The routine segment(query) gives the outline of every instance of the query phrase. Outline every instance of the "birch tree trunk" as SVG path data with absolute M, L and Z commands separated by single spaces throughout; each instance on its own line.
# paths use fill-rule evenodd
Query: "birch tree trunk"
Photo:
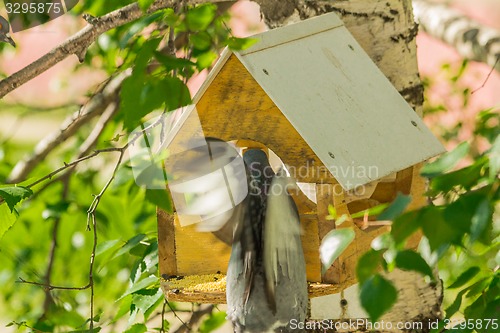
M 417 62 L 415 38 L 419 28 L 414 21 L 411 0 L 351 0 L 347 1 L 267 0 L 255 0 L 261 7 L 262 13 L 269 27 L 273 28 L 295 22 L 328 12 L 336 12 L 343 20 L 349 30 L 376 64 L 416 112 L 421 116 L 423 100 L 423 87 L 419 77 Z M 441 317 L 442 288 L 441 283 L 427 283 L 420 274 L 412 272 L 405 272 L 396 270 L 387 276 L 394 282 L 399 294 L 398 301 L 391 311 L 380 320 L 394 323 L 393 329 L 383 328 L 380 332 L 399 331 L 405 331 L 395 327 L 399 323 L 423 323 L 423 329 L 416 331 L 427 331 L 428 323 Z M 331 304 L 333 314 L 343 312 L 342 308 L 348 306 L 344 304 Z M 370 330 L 358 326 L 356 330 L 346 330 L 350 332 L 366 332 Z
M 462 56 L 470 60 L 483 62 L 494 68 L 500 73 L 500 31 L 483 25 L 480 23 L 467 17 L 460 12 L 442 4 L 437 4 L 422 0 L 413 0 L 415 15 L 422 29 L 430 35 L 442 41 L 451 46 Z

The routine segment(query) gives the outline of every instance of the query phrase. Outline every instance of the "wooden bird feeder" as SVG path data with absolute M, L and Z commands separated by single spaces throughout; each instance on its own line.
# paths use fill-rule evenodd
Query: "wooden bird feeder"
M 301 216 L 303 232 L 302 238 L 311 297 L 335 293 L 355 283 L 355 267 L 358 259 L 369 247 L 374 238 L 389 230 L 390 226 L 364 226 L 350 215 L 382 203 L 391 203 L 399 192 L 413 195 L 412 209 L 424 204 L 424 185 L 417 172 L 422 162 L 443 152 L 444 148 L 363 50 L 335 14 L 331 13 L 257 35 L 258 42 L 247 50 L 236 52 L 226 49 L 194 98 L 194 107 L 183 113 L 173 132 L 173 140 L 188 140 L 194 133 L 193 122 L 199 120 L 204 136 L 234 141 L 241 147 L 261 147 L 273 151 L 289 169 L 298 183 L 306 183 L 315 190 L 316 203 L 303 194 L 293 195 Z M 181 227 L 175 216 L 158 210 L 159 267 L 161 276 L 188 276 L 219 273 L 225 274 L 231 248 L 217 239 L 213 234 L 196 232 L 195 226 Z M 357 233 L 354 241 L 326 273 L 322 275 L 318 249 L 322 239 L 331 229 L 353 227 Z M 225 303 L 225 291 L 185 290 L 163 280 L 162 286 L 169 300 L 214 303 Z M 338 215 L 347 214 L 347 220 L 338 227 L 329 217 L 328 205 L 334 206 Z M 408 246 L 416 246 L 418 239 L 413 239 Z M 364 195 L 355 195 L 356 191 L 365 191 Z

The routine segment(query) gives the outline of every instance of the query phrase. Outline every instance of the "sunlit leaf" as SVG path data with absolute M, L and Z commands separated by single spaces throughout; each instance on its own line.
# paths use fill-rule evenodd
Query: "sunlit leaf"
M 17 219 L 18 215 L 16 211 L 11 212 L 8 206 L 6 205 L 0 204 L 0 240 L 1 240 L 5 233 L 13 226 Z
M 128 329 L 126 331 L 125 329 L 124 333 L 142 333 L 147 332 L 147 326 L 141 323 L 137 323 L 133 325 Z
M 457 295 L 453 303 L 445 310 L 446 314 L 447 317 L 449 318 L 453 315 L 459 310 L 462 303 L 463 296 L 466 291 L 467 290 L 461 290 Z
M 92 330 L 88 329 L 80 330 L 68 331 L 68 333 L 96 333 L 101 331 L 102 327 L 94 327 Z
M 215 17 L 217 8 L 214 4 L 203 4 L 195 7 L 189 10 L 186 15 L 186 19 L 187 27 L 192 31 L 206 30 Z
M 12 213 L 14 209 L 14 206 L 24 199 L 28 198 L 33 194 L 32 190 L 26 187 L 22 186 L 2 186 L 0 189 L 0 197 L 4 199 L 9 208 Z
M 500 171 L 500 135 L 498 135 L 491 147 L 490 149 L 489 156 L 489 173 L 490 181 L 494 181 L 499 175 Z
M 419 219 L 425 236 L 428 238 L 430 247 L 432 251 L 438 251 L 442 246 L 446 246 L 452 244 L 460 244 L 461 237 L 462 233 L 458 230 L 446 222 L 443 218 L 443 210 L 439 207 L 430 207 L 423 212 L 424 213 L 419 215 Z
M 473 242 L 479 239 L 488 226 L 491 219 L 491 215 L 492 213 L 488 199 L 484 199 L 478 206 L 472 218 L 471 223 L 471 230 L 470 241 Z
M 341 229 L 335 229 L 329 232 L 323 239 L 321 243 L 319 251 L 322 264 L 323 271 L 326 271 L 340 255 L 354 239 L 355 233 L 352 228 L 343 228 Z
M 138 291 L 132 295 L 132 302 L 137 308 L 141 310 L 143 314 L 146 314 L 151 307 L 158 302 L 159 299 L 163 299 L 163 293 L 160 287 L 156 289 L 152 289 L 142 290 Z
M 65 201 L 61 201 L 54 204 L 48 204 L 47 203 L 46 208 L 42 213 L 42 217 L 47 220 L 47 219 L 52 218 L 60 218 L 62 214 L 66 212 L 67 211 L 70 204 L 69 202 Z
M 361 218 L 365 216 L 372 216 L 377 215 L 384 211 L 389 205 L 388 203 L 383 203 L 365 210 L 363 210 L 359 212 L 351 214 L 351 218 Z
M 449 289 L 458 288 L 462 286 L 468 282 L 480 272 L 480 268 L 476 266 L 473 266 L 468 269 L 461 274 L 451 285 L 447 287 Z
M 230 37 L 227 42 L 228 47 L 232 50 L 235 51 L 244 50 L 250 47 L 259 41 L 255 38 L 244 38 Z
M 155 57 L 166 69 L 170 70 L 174 70 L 176 69 L 185 71 L 187 67 L 188 69 L 189 67 L 193 67 L 196 65 L 191 60 L 184 58 L 179 58 L 168 55 L 163 54 L 159 52 L 155 52 Z
M 210 67 L 214 62 L 217 59 L 218 55 L 214 52 L 210 50 L 201 54 L 197 55 L 197 59 L 196 63 L 199 70 L 201 70 Z
M 212 313 L 208 318 L 201 323 L 199 330 L 200 333 L 207 333 L 212 332 L 223 325 L 226 321 L 226 313 L 224 312 L 215 312 L 217 313 Z
M 147 10 L 155 0 L 138 0 L 138 4 L 141 10 L 145 12 L 147 11 Z
M 144 234 L 138 234 L 133 237 L 126 242 L 117 252 L 113 257 L 113 259 L 127 253 L 144 239 L 147 236 Z
M 158 277 L 154 276 L 150 276 L 146 278 L 141 280 L 140 280 L 132 285 L 118 300 L 122 299 L 122 298 L 135 292 L 155 285 L 159 281 Z

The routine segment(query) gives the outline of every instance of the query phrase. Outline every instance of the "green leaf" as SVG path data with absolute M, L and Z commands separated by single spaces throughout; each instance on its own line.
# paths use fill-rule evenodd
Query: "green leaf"
M 463 296 L 466 291 L 467 290 L 461 290 L 457 295 L 453 303 L 445 310 L 446 316 L 447 318 L 451 318 L 451 316 L 455 314 L 459 310 L 462 303 Z
M 121 300 L 118 310 L 113 319 L 113 322 L 115 322 L 122 317 L 128 313 L 132 312 L 132 295 L 128 295 Z
M 90 329 L 78 330 L 70 331 L 67 333 L 96 333 L 100 332 L 102 328 L 100 327 L 95 327 L 91 330 Z
M 377 220 L 393 220 L 403 212 L 411 201 L 411 196 L 407 196 L 400 193 L 399 192 L 396 198 L 392 204 L 383 212 L 378 216 Z
M 352 214 L 351 213 L 351 218 L 362 218 L 366 215 L 368 216 L 372 216 L 377 215 L 384 211 L 389 205 L 388 203 L 383 203 L 365 210 Z
M 158 189 L 146 189 L 146 200 L 147 200 L 165 211 L 171 213 L 172 211 L 172 203 L 169 195 L 167 191 L 166 190 Z
M 371 244 L 371 248 L 376 251 L 380 250 L 385 249 L 393 248 L 395 244 L 394 245 L 394 241 L 392 237 L 389 233 L 383 233 L 372 240 Z
M 250 47 L 255 44 L 258 40 L 259 39 L 253 38 L 243 38 L 232 37 L 228 38 L 227 44 L 230 49 L 234 51 L 244 50 Z
M 189 10 L 186 14 L 186 23 L 189 30 L 193 31 L 197 31 L 206 30 L 215 17 L 217 9 L 217 6 L 213 4 L 201 4 Z
M 414 251 L 409 250 L 405 250 L 397 253 L 395 261 L 397 267 L 403 270 L 416 271 L 433 278 L 433 271 L 424 259 L 419 254 Z
M 66 212 L 67 211 L 70 204 L 69 202 L 65 201 L 61 201 L 55 204 L 48 204 L 47 203 L 46 208 L 42 213 L 42 218 L 46 220 L 50 218 L 60 218 L 62 214 Z
M 500 135 L 498 135 L 493 143 L 488 155 L 489 155 L 489 178 L 492 183 L 499 176 L 500 170 Z
M 146 12 L 147 10 L 155 0 L 138 0 L 138 4 L 140 8 L 143 12 Z
M 427 208 L 423 208 L 422 210 L 416 211 L 411 211 L 397 217 L 394 221 L 391 227 L 391 234 L 393 237 L 396 244 L 402 244 L 405 240 L 419 229 L 421 225 L 419 216 L 423 213 L 420 213 Z
M 477 281 L 467 288 L 468 291 L 466 295 L 465 294 L 466 298 L 472 299 L 478 296 L 479 295 L 483 295 L 484 292 L 488 285 L 491 281 L 491 277 L 483 277 Z
M 190 41 L 194 48 L 198 50 L 203 51 L 210 49 L 212 45 L 212 38 L 209 33 L 208 34 L 205 30 L 200 32 L 196 33 L 190 35 L 189 37 Z
M 363 284 L 364 282 L 377 273 L 383 258 L 382 255 L 382 251 L 369 250 L 359 258 L 356 269 L 357 276 L 359 283 Z
M 323 272 L 327 270 L 340 255 L 354 239 L 355 233 L 352 228 L 343 228 L 341 229 L 335 229 L 329 232 L 323 239 L 320 246 L 320 258 L 323 265 Z
M 379 273 L 368 279 L 361 285 L 360 296 L 361 303 L 366 312 L 368 313 L 372 322 L 376 321 L 393 306 L 397 299 L 397 291 L 391 282 L 382 277 Z
M 162 290 L 160 289 L 161 297 L 158 297 L 157 301 L 152 305 L 144 312 L 144 317 L 146 321 L 156 310 L 159 306 L 165 302 L 165 299 Z M 166 327 L 168 327 L 167 325 Z
M 430 178 L 443 173 L 447 171 L 456 166 L 458 162 L 466 156 L 470 148 L 469 142 L 462 142 L 453 150 L 442 155 L 437 159 L 433 162 L 426 164 L 421 170 L 421 174 L 422 176 Z
M 447 193 L 456 187 L 460 187 L 465 189 L 469 189 L 476 185 L 482 177 L 482 172 L 483 168 L 488 160 L 487 158 L 480 158 L 471 165 L 467 167 L 461 169 L 437 176 L 431 180 L 430 185 L 430 195 L 436 195 L 440 193 L 440 192 Z
M 3 187 L 0 187 L 0 197 L 4 199 L 12 213 L 14 210 L 14 206 L 24 199 L 28 198 L 33 194 L 32 190 L 26 187 L 22 186 L 7 186 Z
M 491 212 L 490 204 L 488 199 L 484 199 L 478 206 L 472 218 L 471 223 L 471 237 L 469 241 L 474 242 L 480 238 L 483 233 L 487 228 L 491 220 L 492 210 Z
M 186 68 L 193 67 L 195 66 L 195 63 L 185 58 L 179 58 L 168 55 L 165 55 L 159 52 L 155 52 L 155 58 L 168 70 L 186 70 Z
M 163 293 L 160 287 L 156 289 L 150 289 L 140 290 L 136 292 L 132 295 L 132 303 L 139 309 L 140 309 L 145 316 L 147 321 L 146 314 L 151 307 L 156 304 L 159 299 L 163 299 Z
M 202 54 L 197 55 L 196 59 L 197 59 L 196 63 L 199 70 L 201 70 L 210 67 L 218 57 L 217 53 L 214 52 L 210 50 L 209 51 L 201 53 Z
M 480 204 L 484 199 L 487 194 L 488 188 L 484 188 L 479 191 L 469 192 L 460 196 L 457 200 L 446 206 L 444 210 L 443 216 L 447 224 L 463 234 L 468 233 L 472 230 L 472 221 L 476 211 L 478 210 Z
M 116 258 L 126 253 L 127 253 L 133 248 L 139 244 L 146 236 L 145 234 L 138 234 L 133 237 L 126 242 L 117 252 L 113 257 L 112 259 Z
M 433 252 L 438 250 L 443 246 L 448 246 L 451 244 L 461 244 L 461 232 L 452 226 L 443 219 L 443 211 L 440 207 L 430 206 L 419 215 L 419 222 L 421 223 L 424 234 L 428 239 L 430 247 Z
M 97 243 L 96 251 L 95 255 L 98 256 L 106 252 L 111 249 L 121 241 L 118 239 L 114 239 L 116 240 L 110 240 L 102 242 L 98 244 Z
M 18 216 L 17 211 L 14 210 L 12 213 L 7 205 L 0 204 L 0 240 L 1 240 L 5 233 L 13 226 L 16 221 Z
M 468 269 L 459 276 L 451 285 L 447 287 L 447 289 L 451 289 L 458 288 L 462 286 L 468 282 L 480 272 L 480 268 L 476 266 L 473 266 Z
M 143 324 L 139 323 L 133 324 L 130 328 L 123 332 L 126 333 L 142 333 L 147 332 L 147 326 Z
M 226 319 L 226 313 L 224 312 L 217 312 L 215 313 L 211 313 L 209 317 L 205 320 L 204 320 L 200 326 L 199 331 L 201 333 L 208 333 L 213 331 L 220 327 L 225 323 Z
M 135 178 L 136 184 L 139 186 L 143 186 L 147 188 L 157 189 L 161 189 L 166 187 L 167 178 L 164 170 L 161 165 L 161 161 L 154 161 L 146 161 L 141 165 L 137 165 L 137 169 L 139 170 L 139 167 L 144 168 Z
M 117 299 L 119 300 L 123 298 L 128 295 L 145 288 L 150 287 L 154 285 L 159 281 L 158 277 L 152 275 L 135 283 L 121 296 Z
M 494 293 L 486 292 L 485 295 L 481 296 L 476 300 L 469 306 L 464 310 L 464 314 L 466 318 L 473 322 L 477 321 L 473 319 L 479 319 L 484 324 L 486 323 L 485 319 L 497 319 L 496 324 L 496 328 L 491 321 L 489 326 L 484 325 L 483 327 L 477 329 L 477 332 L 481 332 L 494 333 L 498 332 L 498 322 L 499 314 L 498 310 L 500 307 L 500 297 L 498 297 L 498 290 L 495 290 Z M 474 327 L 478 327 L 475 324 Z
M 137 75 L 132 75 L 123 82 L 121 94 L 122 111 L 124 115 L 124 125 L 126 129 L 130 131 L 140 124 L 141 118 L 157 109 L 162 108 L 166 111 L 170 111 L 189 104 L 191 100 L 189 91 L 186 85 L 179 78 L 168 76 L 164 77 Z

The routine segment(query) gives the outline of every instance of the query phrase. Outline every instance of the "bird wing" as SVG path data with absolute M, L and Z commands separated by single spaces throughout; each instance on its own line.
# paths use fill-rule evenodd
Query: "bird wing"
M 207 138 L 202 142 L 189 142 L 185 145 L 192 148 L 170 157 L 166 167 L 169 179 L 169 186 L 180 221 L 185 216 L 199 216 L 197 231 L 212 232 L 219 238 L 229 244 L 232 237 L 232 223 L 226 223 L 242 218 L 242 202 L 248 193 L 245 167 L 242 159 L 235 147 L 227 142 L 214 138 Z
M 287 190 L 294 184 L 292 180 L 286 176 L 286 172 L 282 169 L 273 177 L 267 198 L 267 207 L 265 216 L 264 239 L 264 248 L 263 252 L 267 294 L 271 305 L 275 310 L 276 306 L 274 297 L 276 293 L 275 289 L 279 282 L 281 276 L 292 278 L 294 269 L 300 269 L 304 261 L 301 241 L 300 236 L 301 231 L 299 217 L 296 205 Z

